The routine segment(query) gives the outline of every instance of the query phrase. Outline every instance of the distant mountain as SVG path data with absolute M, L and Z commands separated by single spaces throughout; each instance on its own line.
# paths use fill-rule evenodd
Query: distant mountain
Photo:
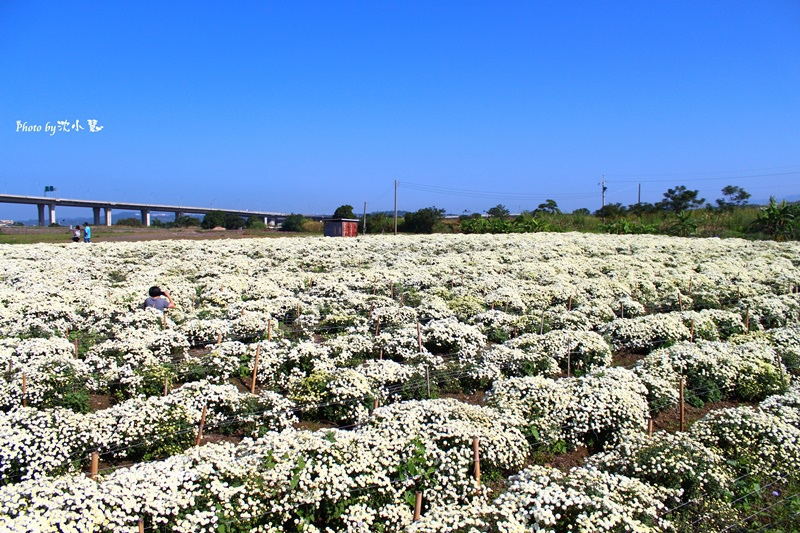
M 775 200 L 779 203 L 784 200 L 788 203 L 791 203 L 800 201 L 800 195 L 791 195 L 783 197 L 776 197 Z M 751 205 L 768 205 L 770 202 L 769 198 L 765 199 L 755 199 L 748 202 Z

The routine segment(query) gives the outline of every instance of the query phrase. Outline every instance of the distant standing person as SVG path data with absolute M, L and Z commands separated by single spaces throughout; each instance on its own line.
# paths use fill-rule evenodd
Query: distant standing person
M 76 225 L 76 226 L 72 228 L 72 241 L 74 242 L 78 242 L 80 241 L 81 229 L 80 225 Z
M 154 308 L 163 311 L 167 309 L 171 309 L 176 306 L 170 296 L 166 291 L 162 291 L 158 286 L 154 286 L 149 289 L 149 296 L 145 301 L 142 308 Z
M 83 230 L 84 242 L 86 243 L 90 243 L 91 241 L 91 227 L 87 224 L 85 224 Z

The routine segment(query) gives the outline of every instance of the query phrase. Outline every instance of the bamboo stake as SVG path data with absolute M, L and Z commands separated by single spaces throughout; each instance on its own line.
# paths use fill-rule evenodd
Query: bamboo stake
M 572 352 L 568 351 L 567 356 L 567 377 L 571 377 L 571 353 Z
M 690 330 L 691 334 L 691 342 L 695 342 L 695 322 L 693 319 L 691 322 L 691 326 Z
M 683 311 L 683 307 L 682 294 L 679 292 L 678 291 L 678 296 L 679 308 L 682 313 Z
M 652 419 L 649 419 L 648 422 L 648 434 L 651 438 L 652 437 L 654 428 L 654 423 Z
M 374 398 L 373 406 L 373 410 L 376 410 L 379 406 L 379 401 L 377 397 Z
M 480 484 L 481 478 L 480 458 L 479 445 L 479 438 L 474 436 L 473 441 L 473 451 L 474 473 L 474 477 L 477 484 Z
M 418 348 L 418 352 L 421 353 L 422 351 L 421 329 L 421 324 L 417 323 L 417 332 Z
M 381 347 L 379 351 L 379 360 L 382 360 L 383 358 L 383 347 Z
M 429 367 L 430 366 L 426 365 L 425 366 L 426 381 L 427 391 L 427 396 L 429 400 L 431 397 L 430 375 Z
M 79 350 L 79 343 L 77 337 L 73 342 L 74 348 L 74 352 L 75 358 L 78 358 Z
M 144 523 L 144 519 L 140 517 L 138 523 L 138 525 L 139 533 L 143 533 L 145 532 Z
M 206 417 L 207 411 L 207 407 L 208 406 L 204 405 L 199 425 L 198 432 L 196 440 L 196 446 L 200 445 L 202 438 L 203 429 Z
M 624 313 L 625 309 L 623 304 L 620 305 L 621 313 L 621 318 L 625 319 Z
M 749 332 L 750 326 L 749 328 L 750 320 L 750 314 L 749 305 L 746 309 L 745 322 L 746 332 Z
M 494 307 L 495 305 L 493 301 L 491 304 L 491 310 L 494 310 Z
M 96 480 L 99 468 L 99 454 L 96 450 L 91 455 L 90 479 Z
M 390 281 L 389 287 L 390 289 L 390 298 L 394 299 L 394 292 L 393 281 Z
M 271 341 L 272 331 L 271 322 L 272 322 L 270 318 L 269 320 L 268 318 L 267 340 L 270 341 Z
M 418 491 L 415 495 L 415 505 L 413 519 L 415 521 L 420 520 L 421 516 L 422 502 L 422 493 Z
M 24 372 L 22 375 L 22 406 L 26 408 L 27 402 L 26 396 L 27 392 L 27 380 L 26 375 Z
M 221 345 L 222 339 L 222 333 L 220 332 L 218 333 L 217 346 Z
M 572 303 L 573 298 L 571 294 L 569 297 L 568 304 L 568 311 L 571 311 Z
M 167 377 L 165 377 L 164 382 L 164 387 L 163 396 L 166 396 L 169 392 L 169 378 Z
M 685 379 L 682 375 L 680 380 L 679 399 L 679 404 L 680 431 L 683 432 L 685 431 Z
M 375 335 L 376 337 L 379 335 L 380 323 L 380 319 L 379 317 L 376 321 Z
M 166 316 L 166 312 L 162 312 L 162 330 L 167 328 Z
M 254 364 L 251 381 L 250 390 L 251 394 L 255 394 L 255 390 L 257 374 L 258 365 L 260 353 L 261 344 L 258 342 L 254 359 Z
M 508 313 L 506 312 L 508 312 L 509 303 L 507 302 L 505 303 L 504 312 Z
M 371 318 L 373 313 L 375 301 L 374 303 L 374 300 L 371 304 L 369 312 L 369 317 Z

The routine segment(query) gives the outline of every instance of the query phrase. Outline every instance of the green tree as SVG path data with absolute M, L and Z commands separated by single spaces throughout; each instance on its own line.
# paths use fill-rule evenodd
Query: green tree
M 391 216 L 386 213 L 373 213 L 367 215 L 367 219 L 366 223 L 367 229 L 367 233 L 376 234 L 393 233 L 394 229 L 394 225 L 393 216 Z
M 701 207 L 706 200 L 703 198 L 698 198 L 699 191 L 695 190 L 688 190 L 684 185 L 669 189 L 663 195 L 665 199 L 655 204 L 660 210 L 677 213 L 691 209 Z
M 444 218 L 444 209 L 438 209 L 434 206 L 409 213 L 405 215 L 401 231 L 413 233 L 432 233 L 437 224 Z
M 578 208 L 573 211 L 572 214 L 578 216 L 586 216 L 591 214 L 590 210 L 586 208 Z
M 761 208 L 755 221 L 753 221 L 750 227 L 751 231 L 759 231 L 765 233 L 775 240 L 786 240 L 794 237 L 795 231 L 795 215 L 793 211 L 793 207 L 784 200 L 779 204 L 775 201 L 774 197 L 770 197 L 770 204 Z
M 205 215 L 201 223 L 201 227 L 205 229 L 212 229 L 216 227 L 225 227 L 226 217 L 225 213 L 221 211 L 216 210 L 210 212 Z
M 133 217 L 125 218 L 117 220 L 114 224 L 115 225 L 133 227 L 141 227 L 142 223 L 140 219 Z M 154 223 L 157 219 L 153 221 Z
M 224 227 L 229 230 L 244 228 L 247 222 L 241 217 L 237 215 L 230 213 L 226 213 L 225 216 Z
M 544 203 L 539 204 L 535 212 L 536 213 L 560 214 L 561 212 L 557 205 L 556 201 L 551 199 L 547 199 Z
M 487 215 L 492 218 L 502 218 L 510 216 L 510 212 L 503 204 L 499 204 L 487 210 Z
M 174 227 L 196 227 L 201 225 L 201 220 L 196 217 L 189 216 L 183 215 L 184 216 L 177 217 L 173 223 Z
M 345 204 L 338 207 L 334 212 L 332 218 L 340 218 L 353 219 L 360 218 L 355 215 L 353 210 L 353 206 Z
M 722 189 L 722 193 L 725 198 L 716 199 L 717 206 L 722 209 L 729 209 L 746 205 L 748 200 L 752 196 L 739 186 L 728 185 Z
M 266 225 L 260 217 L 253 215 L 248 218 L 246 225 L 247 229 L 266 229 Z
M 626 213 L 626 208 L 620 203 L 614 203 L 612 204 L 607 204 L 600 209 L 595 212 L 595 216 L 606 219 L 614 219 L 624 217 Z
M 286 218 L 283 222 L 281 226 L 281 231 L 298 232 L 303 231 L 303 224 L 306 219 L 300 214 L 295 214 L 293 213 Z
M 660 210 L 654 204 L 645 202 L 646 203 L 641 202 L 629 205 L 627 208 L 627 213 L 638 216 L 654 213 Z

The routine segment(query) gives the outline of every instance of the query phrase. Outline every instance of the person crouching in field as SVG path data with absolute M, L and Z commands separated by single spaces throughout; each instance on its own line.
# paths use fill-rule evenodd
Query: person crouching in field
M 143 309 L 154 308 L 160 311 L 163 311 L 167 309 L 171 309 L 175 307 L 175 305 L 169 294 L 156 286 L 154 286 L 149 289 L 149 296 L 145 301 L 143 305 Z
M 72 230 L 72 241 L 74 242 L 78 242 L 80 241 L 81 229 L 80 225 L 76 225 Z

